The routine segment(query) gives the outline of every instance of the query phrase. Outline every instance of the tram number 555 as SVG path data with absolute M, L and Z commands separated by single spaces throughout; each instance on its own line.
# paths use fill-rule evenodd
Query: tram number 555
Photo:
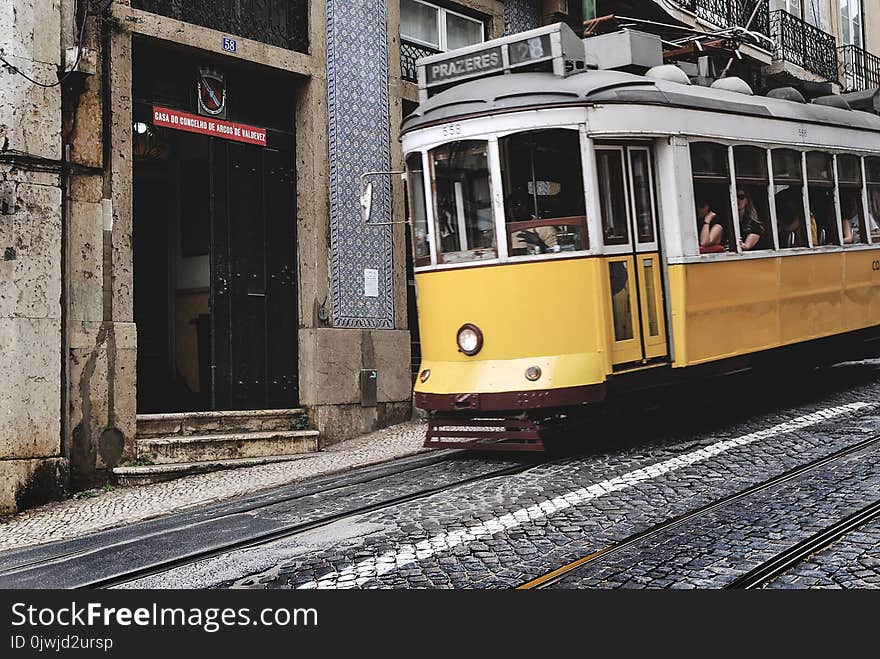
M 876 272 L 880 270 L 880 260 L 874 260 L 872 263 L 872 270 Z

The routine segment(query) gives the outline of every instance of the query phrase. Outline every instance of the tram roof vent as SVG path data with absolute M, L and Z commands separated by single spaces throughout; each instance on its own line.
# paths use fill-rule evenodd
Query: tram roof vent
M 583 42 L 566 23 L 562 22 L 420 59 L 416 61 L 421 102 L 444 90 L 466 81 L 498 75 L 522 72 L 550 72 L 562 78 L 596 67 L 595 63 L 588 64 Z
M 805 104 L 806 101 L 802 94 L 796 89 L 792 87 L 783 87 L 771 90 L 767 93 L 767 97 L 770 98 Z
M 727 77 L 718 79 L 711 84 L 711 88 L 716 89 L 729 91 L 747 95 L 754 95 L 754 91 L 752 89 L 742 78 L 736 77 Z
M 816 98 L 812 102 L 813 104 L 841 109 L 851 111 L 852 108 L 846 99 L 845 99 L 839 95 L 833 94 Z
M 652 68 L 645 73 L 645 77 L 687 85 L 691 85 L 691 81 L 685 72 L 674 64 L 663 64 Z
M 858 92 L 845 93 L 840 96 L 847 102 L 853 110 L 859 110 L 873 114 L 880 115 L 880 89 L 875 88 Z
M 624 29 L 616 32 L 590 37 L 583 40 L 587 58 L 596 61 L 598 68 L 605 70 L 620 70 L 633 73 L 641 74 L 650 69 L 663 64 L 663 48 L 661 38 L 657 35 L 630 29 Z

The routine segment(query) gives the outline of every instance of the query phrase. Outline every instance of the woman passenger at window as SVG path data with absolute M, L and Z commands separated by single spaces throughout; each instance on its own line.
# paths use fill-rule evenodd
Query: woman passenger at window
M 737 205 L 738 211 L 742 251 L 749 251 L 755 249 L 765 232 L 764 226 L 758 218 L 758 214 L 750 196 L 745 190 L 739 189 L 737 192 Z
M 806 234 L 803 229 L 804 223 L 803 196 L 798 188 L 787 188 L 777 193 L 776 199 L 779 229 L 779 244 L 780 248 L 807 247 Z M 813 245 L 818 245 L 818 237 L 816 217 L 810 212 L 810 228 Z
M 710 248 L 721 244 L 724 234 L 723 223 L 706 199 L 698 199 L 696 205 L 699 242 L 701 248 Z

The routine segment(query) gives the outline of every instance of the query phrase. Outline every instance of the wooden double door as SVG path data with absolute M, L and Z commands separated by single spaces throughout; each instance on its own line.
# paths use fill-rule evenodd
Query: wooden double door
M 209 153 L 211 238 L 210 334 L 211 338 L 211 408 L 218 410 L 268 409 L 294 407 L 298 400 L 297 373 L 297 301 L 295 173 L 293 163 L 294 152 L 292 136 L 282 148 L 266 148 L 211 138 Z

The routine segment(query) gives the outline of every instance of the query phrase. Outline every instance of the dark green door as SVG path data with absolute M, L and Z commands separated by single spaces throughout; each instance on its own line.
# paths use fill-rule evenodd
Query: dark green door
M 270 144 L 280 143 L 288 148 L 267 148 L 211 139 L 212 253 L 211 265 L 212 357 L 213 408 L 221 410 L 271 409 L 293 407 L 297 402 L 297 304 L 295 226 L 295 180 L 292 163 L 292 138 L 278 138 L 276 134 Z

